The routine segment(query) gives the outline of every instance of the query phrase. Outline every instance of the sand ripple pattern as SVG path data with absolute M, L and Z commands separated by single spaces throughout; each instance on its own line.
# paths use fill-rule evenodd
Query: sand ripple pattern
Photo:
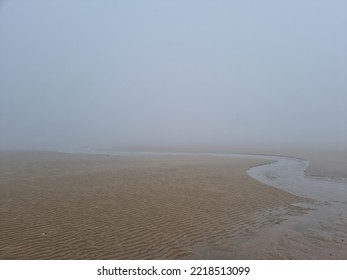
M 118 157 L 47 154 L 27 154 L 19 156 L 8 156 L 2 159 L 0 194 L 0 259 L 200 259 L 223 258 L 253 258 L 246 252 L 242 253 L 240 245 L 266 224 L 259 214 L 275 208 L 289 209 L 292 203 L 304 201 L 301 198 L 259 183 L 247 176 L 245 172 L 249 167 L 265 161 L 248 159 L 197 157 Z

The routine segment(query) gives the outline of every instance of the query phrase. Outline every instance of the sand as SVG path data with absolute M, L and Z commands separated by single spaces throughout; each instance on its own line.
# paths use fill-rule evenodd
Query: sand
M 45 152 L 0 152 L 0 259 L 289 259 L 326 259 L 347 258 L 345 236 L 340 234 L 346 229 L 343 223 L 337 227 L 322 229 L 302 226 L 302 218 L 317 214 L 308 207 L 312 201 L 305 199 L 257 182 L 246 174 L 247 168 L 267 162 L 259 159 L 222 158 L 203 156 L 128 156 L 82 155 Z
M 163 152 L 172 152 L 219 153 L 230 153 L 253 154 L 285 156 L 294 157 L 307 160 L 311 163 L 306 172 L 307 175 L 315 176 L 342 177 L 347 178 L 347 149 L 321 148 L 314 147 L 298 148 L 294 148 L 282 147 L 274 145 L 271 147 L 236 146 L 199 146 L 195 145 L 193 146 L 178 146 L 146 147 L 116 147 L 110 151 L 127 151 L 134 152 L 132 151 Z

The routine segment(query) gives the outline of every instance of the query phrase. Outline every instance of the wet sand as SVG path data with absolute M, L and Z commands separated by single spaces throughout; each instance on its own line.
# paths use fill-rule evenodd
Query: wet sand
M 246 172 L 250 167 L 269 162 L 263 159 L 214 157 L 208 156 L 145 156 L 126 156 L 86 155 L 40 152 L 0 152 L 0 259 L 289 259 L 347 259 L 346 235 L 347 230 L 345 217 L 319 225 L 310 223 L 321 211 L 314 208 L 315 202 L 263 184 L 248 176 Z
M 303 215 L 284 219 L 280 228 L 277 228 L 277 232 L 274 235 L 274 228 L 267 228 L 262 233 L 258 232 L 259 238 L 263 240 L 263 250 L 266 246 L 268 251 L 273 253 L 274 258 L 280 258 L 285 256 L 289 258 L 307 258 L 307 252 L 311 252 L 311 258 L 318 259 L 334 258 L 341 259 L 347 259 L 347 248 L 345 240 L 347 240 L 347 178 L 339 178 L 307 175 L 306 169 L 309 165 L 308 161 L 296 158 L 263 156 L 264 159 L 274 158 L 275 162 L 250 168 L 247 172 L 250 176 L 263 183 L 289 192 L 295 195 L 312 199 L 311 203 L 299 203 L 300 207 L 307 207 L 307 213 Z M 296 248 L 288 250 L 288 248 Z

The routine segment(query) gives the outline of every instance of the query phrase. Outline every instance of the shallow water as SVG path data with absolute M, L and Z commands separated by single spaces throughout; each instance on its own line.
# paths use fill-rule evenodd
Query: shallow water
M 309 165 L 308 161 L 294 158 L 271 156 L 260 156 L 257 158 L 262 158 L 275 161 L 274 163 L 266 164 L 251 168 L 246 172 L 253 178 L 263 183 L 286 191 L 296 195 L 320 201 L 326 201 L 343 203 L 347 203 L 347 178 L 318 177 L 314 176 L 306 176 L 305 171 Z
M 258 233 L 258 239 L 262 240 L 263 245 L 269 251 L 281 252 L 275 258 L 326 259 L 347 259 L 347 247 L 345 241 L 347 237 L 347 178 L 339 178 L 308 176 L 305 175 L 305 171 L 309 165 L 308 161 L 295 158 L 272 156 L 255 156 L 259 158 L 275 161 L 274 162 L 253 167 L 247 170 L 248 175 L 257 180 L 263 183 L 283 190 L 293 194 L 313 200 L 312 203 L 304 203 L 297 205 L 306 210 L 303 215 L 294 216 L 286 215 L 281 217 L 285 219 L 280 228 L 274 226 L 267 228 Z M 249 246 L 254 246 L 251 240 Z

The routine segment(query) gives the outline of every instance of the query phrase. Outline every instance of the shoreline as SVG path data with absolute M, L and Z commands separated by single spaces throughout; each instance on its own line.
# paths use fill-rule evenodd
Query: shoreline
M 347 240 L 343 213 L 345 205 L 341 204 L 307 199 L 259 182 L 247 174 L 247 170 L 254 166 L 263 167 L 265 162 L 273 162 L 270 158 L 256 159 L 248 154 L 235 156 L 206 153 L 202 155 L 183 153 L 154 155 L 154 154 L 106 156 L 110 153 L 99 154 L 73 153 L 19 153 L 7 153 L 0 160 L 1 165 L 0 218 L 4 221 L 0 227 L 0 259 L 7 259 L 208 259 L 329 259 L 346 258 L 346 243 L 340 240 Z M 83 208 L 87 203 L 88 209 Z

